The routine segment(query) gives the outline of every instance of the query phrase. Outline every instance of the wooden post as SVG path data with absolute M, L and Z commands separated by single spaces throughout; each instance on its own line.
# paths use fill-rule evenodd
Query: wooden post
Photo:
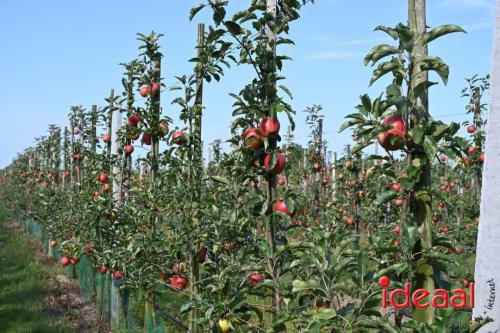
M 418 239 L 413 250 L 415 265 L 419 269 L 415 272 L 414 289 L 423 288 L 433 295 L 434 291 L 433 267 L 422 257 L 421 253 L 426 250 L 432 251 L 432 200 L 425 201 L 416 197 L 415 193 L 428 192 L 430 197 L 431 181 L 431 162 L 428 158 L 423 147 L 414 145 L 409 152 L 407 158 L 408 165 L 412 165 L 414 159 L 420 159 L 424 165 L 419 181 L 409 194 L 410 209 L 413 217 L 412 222 L 418 229 Z M 423 58 L 427 56 L 427 46 L 421 37 L 426 31 L 426 0 L 408 0 L 408 24 L 411 31 L 415 36 L 421 36 L 416 41 L 415 45 L 410 54 L 412 64 L 416 64 Z M 423 122 L 429 117 L 427 89 L 424 89 L 423 93 L 418 96 L 411 106 L 410 114 L 408 123 L 410 128 L 417 127 L 419 122 Z M 431 325 L 434 320 L 434 314 L 433 307 L 429 307 L 422 309 L 414 309 L 414 318 L 419 321 Z M 411 89 L 428 79 L 428 72 L 420 70 L 419 66 L 413 66 L 410 75 Z M 401 318 L 396 318 L 396 324 L 401 325 Z M 425 300 L 429 300 L 428 296 Z
M 478 332 L 482 333 L 493 332 L 500 332 L 500 303 L 496 292 L 500 283 L 500 269 L 498 263 L 498 253 L 500 253 L 500 232 L 498 216 L 500 216 L 500 198 L 498 191 L 500 180 L 498 173 L 500 169 L 500 49 L 500 0 L 496 0 L 496 9 L 495 29 L 493 43 L 493 57 L 491 75 L 490 105 L 485 147 L 486 160 L 483 169 L 483 176 L 480 211 L 480 221 L 478 233 L 475 269 L 475 305 L 473 311 L 473 317 L 491 317 L 495 321 L 482 327 Z M 495 294 L 498 299 L 495 301 Z

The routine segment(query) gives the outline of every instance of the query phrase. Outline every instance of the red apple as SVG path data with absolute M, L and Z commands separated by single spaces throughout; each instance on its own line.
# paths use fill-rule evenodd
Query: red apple
M 286 177 L 282 176 L 284 177 L 280 177 L 277 182 L 279 184 L 277 185 L 284 186 L 286 183 Z
M 102 183 L 107 183 L 109 179 L 109 177 L 106 172 L 101 172 L 99 176 L 98 177 L 98 181 Z
M 262 274 L 256 273 L 249 276 L 247 280 L 254 288 L 256 286 L 264 280 L 264 276 Z
M 402 206 L 404 202 L 402 199 L 398 198 L 397 197 L 394 201 L 394 205 L 398 207 Z
M 105 183 L 103 186 L 103 192 L 107 193 L 111 191 L 112 187 L 109 183 Z
M 353 162 L 350 160 L 346 160 L 344 163 L 345 167 L 349 170 L 352 170 L 353 168 Z
M 282 172 L 284 169 L 286 165 L 286 158 L 284 153 L 279 152 L 275 154 L 274 153 L 276 161 L 274 166 L 271 170 L 271 162 L 272 154 L 267 154 L 265 157 L 264 162 L 264 166 L 266 170 L 272 174 L 276 175 Z
M 145 97 L 149 94 L 150 90 L 150 86 L 146 85 L 144 85 L 139 88 L 140 95 L 143 97 Z
M 476 127 L 473 125 L 469 125 L 467 128 L 467 132 L 470 134 L 474 133 L 476 131 Z
M 280 124 L 277 118 L 275 119 L 274 119 L 270 117 L 266 117 L 261 119 L 259 126 L 260 132 L 261 130 L 262 135 L 271 137 L 277 135 L 279 132 L 280 128 Z
M 156 94 L 160 89 L 160 83 L 156 82 L 152 82 L 149 87 L 149 90 L 151 94 Z
M 404 137 L 406 133 L 406 126 L 402 117 L 398 115 L 394 115 L 384 119 L 381 123 L 383 125 L 388 125 L 392 126 L 392 129 L 387 130 L 378 134 L 378 140 L 381 146 L 387 150 L 392 151 L 400 149 L 404 146 Z
M 106 274 L 107 270 L 106 266 L 102 264 L 101 264 L 98 269 L 99 273 L 104 274 Z
M 73 133 L 74 135 L 78 135 L 80 133 L 80 129 L 78 127 L 74 127 L 76 128 L 73 128 Z
M 60 264 L 64 266 L 66 266 L 70 263 L 70 259 L 68 257 L 64 256 L 60 259 Z
M 282 199 L 280 199 L 276 201 L 273 206 L 273 212 L 281 212 L 289 216 L 292 214 L 286 205 L 285 201 Z
M 159 125 L 160 129 L 159 131 L 159 135 L 162 137 L 166 135 L 169 131 L 169 129 L 168 122 L 164 121 L 161 121 Z
M 344 175 L 343 173 L 339 173 L 337 176 L 338 181 L 339 180 L 343 180 L 345 176 Z
M 482 163 L 484 163 L 485 159 L 485 153 L 483 152 L 481 152 L 479 156 L 479 161 Z
M 473 154 L 475 152 L 476 148 L 472 146 L 469 146 L 467 150 L 468 154 Z
M 436 223 L 439 221 L 439 217 L 435 215 L 432 216 L 432 221 Z
M 397 193 L 400 192 L 401 188 L 401 185 L 398 183 L 392 183 L 391 185 L 391 189 L 392 191 Z
M 51 248 L 52 247 L 56 247 L 57 245 L 57 241 L 55 240 L 51 240 L 50 243 Z
M 116 280 L 120 280 L 123 276 L 121 271 L 114 271 L 112 274 L 112 278 Z
M 253 128 L 248 128 L 244 130 L 242 137 L 244 143 L 246 147 L 254 149 L 258 149 L 261 146 L 262 142 L 262 134 L 259 128 L 255 128 L 251 127 Z
M 128 119 L 128 125 L 131 127 L 136 128 L 141 120 L 142 119 L 140 115 L 139 115 L 133 114 L 135 115 L 131 115 Z
M 187 284 L 187 280 L 185 277 L 178 275 L 176 275 L 170 279 L 170 283 L 173 288 L 175 289 L 179 289 L 181 290 L 185 288 Z
M 197 253 L 198 261 L 202 263 L 205 262 L 208 250 L 208 249 L 205 245 L 201 245 Z
M 182 145 L 187 143 L 187 138 L 185 133 L 181 131 L 175 131 L 172 135 L 172 142 L 179 145 Z
M 445 162 L 447 160 L 447 156 L 444 154 L 440 154 L 439 159 L 443 162 Z
M 150 133 L 146 132 L 144 132 L 142 137 L 141 142 L 146 145 L 151 145 L 151 140 L 152 138 Z
M 125 153 L 125 154 L 129 155 L 134 151 L 134 147 L 130 144 L 126 144 L 128 145 L 125 145 L 124 149 L 123 149 Z
M 74 265 L 75 265 L 79 262 L 79 258 L 77 257 L 73 257 L 69 259 L 71 264 Z
M 105 134 L 102 136 L 103 142 L 107 143 L 111 142 L 111 135 L 109 134 Z

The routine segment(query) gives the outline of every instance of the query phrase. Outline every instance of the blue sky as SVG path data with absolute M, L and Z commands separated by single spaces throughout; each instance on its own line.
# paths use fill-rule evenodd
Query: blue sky
M 2 145 L 0 168 L 8 165 L 15 155 L 33 144 L 34 138 L 45 134 L 49 123 L 65 126 L 70 106 L 79 104 L 89 108 L 93 104 L 102 105 L 111 88 L 121 91 L 122 68 L 117 64 L 136 58 L 138 42 L 134 39 L 137 32 L 157 31 L 165 35 L 161 42 L 165 58 L 162 65 L 163 75 L 167 86 L 175 82 L 174 76 L 192 72 L 192 65 L 186 61 L 195 54 L 196 22 L 210 23 L 210 18 L 202 12 L 192 23 L 188 19 L 189 9 L 201 0 L 150 0 L 146 2 L 115 0 L 35 1 L 0 0 L 0 41 L 2 48 L 0 55 L 0 138 Z M 374 27 L 381 24 L 391 26 L 399 22 L 406 22 L 407 10 L 405 0 L 316 0 L 316 4 L 303 9 L 300 20 L 293 23 L 290 37 L 296 42 L 295 46 L 279 50 L 294 58 L 284 66 L 285 83 L 293 93 L 292 105 L 297 112 L 296 142 L 306 143 L 308 134 L 302 110 L 313 104 L 321 104 L 324 110 L 326 139 L 331 150 L 340 152 L 350 140 L 349 134 L 337 133 L 344 116 L 353 111 L 360 95 L 367 92 L 374 97 L 384 89 L 383 80 L 368 88 L 372 68 L 363 66 L 362 58 L 376 43 L 391 42 L 384 33 L 372 31 Z M 449 65 L 451 73 L 448 86 L 439 85 L 431 90 L 430 110 L 432 115 L 445 121 L 462 121 L 466 100 L 459 96 L 465 84 L 464 79 L 476 73 L 485 74 L 490 70 L 494 12 L 494 0 L 430 0 L 427 5 L 428 19 L 427 24 L 431 27 L 450 23 L 462 25 L 469 33 L 449 35 L 433 43 L 429 54 L 441 56 Z M 227 93 L 238 92 L 251 78 L 252 73 L 248 69 L 232 67 L 221 82 L 206 84 L 203 137 L 206 143 L 218 138 L 228 139 L 230 132 L 232 98 Z M 180 112 L 170 104 L 173 94 L 164 92 L 162 105 L 165 113 L 176 120 Z M 231 9 L 241 9 L 249 2 L 245 0 L 230 0 Z M 286 130 L 286 121 L 282 118 L 282 126 Z

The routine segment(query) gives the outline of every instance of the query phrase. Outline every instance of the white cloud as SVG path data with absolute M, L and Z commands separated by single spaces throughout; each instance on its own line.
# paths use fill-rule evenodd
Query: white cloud
M 346 59 L 361 58 L 365 55 L 364 54 L 360 52 L 342 51 L 327 51 L 323 52 L 319 52 L 313 53 L 308 56 L 309 59 L 320 60 Z

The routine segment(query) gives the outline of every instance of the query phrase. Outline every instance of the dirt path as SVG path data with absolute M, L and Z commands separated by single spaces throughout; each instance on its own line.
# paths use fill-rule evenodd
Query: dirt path
M 65 276 L 56 263 L 41 252 L 39 247 L 16 221 L 9 220 L 0 225 L 0 332 L 4 333 L 37 332 L 53 333 L 58 332 L 110 332 L 104 323 L 98 321 L 94 304 L 82 302 L 79 296 L 79 291 L 75 281 Z

